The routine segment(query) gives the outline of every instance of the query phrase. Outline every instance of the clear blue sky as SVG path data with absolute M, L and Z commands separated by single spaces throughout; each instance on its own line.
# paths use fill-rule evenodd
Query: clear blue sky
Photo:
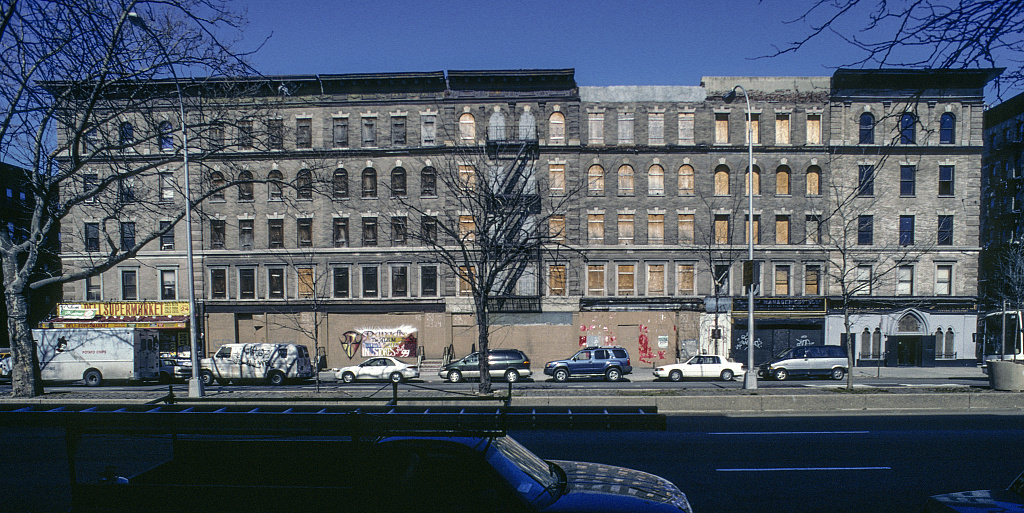
M 854 61 L 851 50 L 831 39 L 816 44 L 814 50 L 778 58 L 754 60 L 806 32 L 805 24 L 783 24 L 799 15 L 804 2 L 789 0 L 678 1 L 542 0 L 459 0 L 441 1 L 381 0 L 323 1 L 237 0 L 231 5 L 246 10 L 249 21 L 242 47 L 251 48 L 265 36 L 271 38 L 253 59 L 263 74 L 349 73 L 472 69 L 575 68 L 579 85 L 698 85 L 701 75 L 830 75 L 834 67 Z

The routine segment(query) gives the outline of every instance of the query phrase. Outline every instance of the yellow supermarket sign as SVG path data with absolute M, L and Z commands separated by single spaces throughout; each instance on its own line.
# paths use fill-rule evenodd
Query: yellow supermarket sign
M 108 317 L 149 316 L 188 316 L 190 311 L 188 301 L 123 301 L 119 302 L 106 302 L 64 303 L 58 304 L 58 316 L 63 318 L 76 319 L 91 319 L 99 316 Z

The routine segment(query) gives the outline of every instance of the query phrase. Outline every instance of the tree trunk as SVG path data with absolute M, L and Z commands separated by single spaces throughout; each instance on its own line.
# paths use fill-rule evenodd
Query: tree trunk
M 27 319 L 28 311 L 28 299 L 21 290 L 16 290 L 7 289 L 5 299 L 8 315 L 8 331 L 10 336 L 12 359 L 12 397 L 19 398 L 27 398 L 34 397 L 44 394 L 39 372 L 38 356 Z
M 489 356 L 488 358 L 489 342 L 488 338 L 489 332 L 489 322 L 488 313 L 486 309 L 486 298 L 482 298 L 484 304 L 477 307 L 478 343 L 478 348 L 480 356 L 479 361 L 479 368 L 480 374 L 478 390 L 479 394 L 489 394 L 492 392 L 491 385 L 491 380 L 489 372 Z

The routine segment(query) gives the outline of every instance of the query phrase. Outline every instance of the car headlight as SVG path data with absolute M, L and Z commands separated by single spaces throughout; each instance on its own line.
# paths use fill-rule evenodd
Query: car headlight
M 665 369 L 660 367 L 655 369 L 655 372 L 660 372 L 658 373 L 665 371 L 663 370 Z

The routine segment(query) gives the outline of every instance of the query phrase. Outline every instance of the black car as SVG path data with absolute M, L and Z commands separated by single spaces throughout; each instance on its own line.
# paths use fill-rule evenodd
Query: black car
M 529 377 L 532 373 L 530 367 L 530 360 L 522 351 L 515 349 L 495 349 L 489 351 L 489 372 L 492 379 L 503 379 L 509 382 L 515 382 L 524 377 Z M 438 373 L 439 377 L 451 382 L 456 383 L 466 379 L 476 379 L 480 377 L 479 370 L 479 364 L 480 352 L 474 352 L 461 359 L 442 366 Z

